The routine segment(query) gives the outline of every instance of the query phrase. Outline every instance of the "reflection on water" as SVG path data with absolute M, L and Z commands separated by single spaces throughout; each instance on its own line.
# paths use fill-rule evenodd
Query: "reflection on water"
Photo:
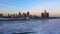
M 53 29 L 49 26 L 53 26 L 51 25 L 55 23 L 58 24 L 60 21 L 60 19 L 46 19 L 44 20 L 45 19 L 41 20 L 38 19 L 34 20 L 30 19 L 32 20 L 28 20 L 18 21 L 0 21 L 0 34 L 13 34 L 11 33 L 16 34 L 17 33 L 22 34 L 20 33 L 25 34 L 23 33 L 28 34 L 51 34 L 51 33 L 50 29 Z M 57 21 L 58 23 L 56 23 Z M 54 30 L 52 30 L 52 31 L 53 31 Z
M 49 19 L 44 19 L 40 20 L 43 21 L 41 23 L 43 24 L 41 25 L 46 24 L 49 22 Z

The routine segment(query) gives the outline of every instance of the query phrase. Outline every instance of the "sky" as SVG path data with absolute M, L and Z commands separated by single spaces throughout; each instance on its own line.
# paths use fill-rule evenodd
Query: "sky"
M 29 14 L 36 15 L 40 16 L 41 15 L 41 11 L 42 13 L 45 9 L 48 13 L 49 11 L 50 16 L 55 16 L 60 17 L 60 0 L 0 0 L 0 13 L 7 14 L 9 13 L 10 14 L 21 12 L 25 12 L 29 11 L 31 13 Z

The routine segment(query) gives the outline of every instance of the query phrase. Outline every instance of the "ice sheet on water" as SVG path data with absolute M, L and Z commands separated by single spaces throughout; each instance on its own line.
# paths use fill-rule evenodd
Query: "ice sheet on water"
M 16 21 L 10 22 L 8 23 L 7 21 L 2 23 L 4 24 L 0 26 L 0 32 L 3 32 L 5 34 L 10 34 L 14 32 L 37 32 L 35 33 L 30 33 L 33 34 L 60 34 L 60 19 L 50 19 L 46 20 L 35 20 L 23 21 Z
M 42 30 L 41 28 L 40 33 L 41 34 L 60 34 L 60 19 L 55 19 L 57 20 L 49 20 L 49 22 L 47 24 L 41 25 Z

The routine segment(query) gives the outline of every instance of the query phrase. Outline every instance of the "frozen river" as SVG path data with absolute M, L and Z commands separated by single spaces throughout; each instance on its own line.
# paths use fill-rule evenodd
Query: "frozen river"
M 31 33 L 26 33 L 29 34 L 60 34 L 60 19 L 42 19 L 44 20 L 36 19 L 35 20 L 29 19 L 31 20 L 27 20 L 17 21 L 0 21 L 0 34 L 11 34 L 15 32 L 18 33 L 31 32 Z M 32 33 L 33 31 L 35 33 Z

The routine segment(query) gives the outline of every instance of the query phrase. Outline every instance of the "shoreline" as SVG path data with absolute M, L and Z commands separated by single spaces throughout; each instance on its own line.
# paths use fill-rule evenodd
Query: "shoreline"
M 18 21 L 25 20 L 29 20 L 31 19 L 21 18 L 0 18 L 0 21 Z M 52 19 L 60 19 L 60 18 L 36 18 L 40 20 Z M 35 20 L 35 19 L 34 18 L 34 20 Z

